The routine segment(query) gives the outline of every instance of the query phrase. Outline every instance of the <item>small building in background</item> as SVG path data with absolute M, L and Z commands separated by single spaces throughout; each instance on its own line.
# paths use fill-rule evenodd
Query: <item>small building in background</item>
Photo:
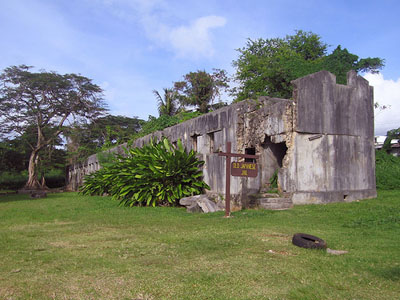
M 400 140 L 398 139 L 392 139 L 391 144 L 391 148 L 388 154 L 399 157 L 400 155 Z M 387 136 L 375 136 L 374 141 L 375 149 L 378 150 L 382 150 L 383 146 Z

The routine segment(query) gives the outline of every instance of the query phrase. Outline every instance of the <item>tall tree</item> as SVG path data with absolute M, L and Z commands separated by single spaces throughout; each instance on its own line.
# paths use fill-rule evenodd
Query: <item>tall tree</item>
M 175 82 L 174 87 L 178 94 L 181 102 L 184 106 L 193 106 L 198 107 L 198 110 L 202 113 L 208 112 L 209 108 L 209 104 L 213 102 L 215 98 L 220 96 L 221 92 L 227 89 L 229 81 L 225 70 L 214 69 L 214 72 L 210 74 L 203 70 L 204 71 L 191 72 L 185 75 L 183 81 Z
M 378 72 L 384 65 L 384 60 L 377 58 L 371 58 L 359 59 L 357 55 L 349 53 L 347 49 L 343 49 L 339 45 L 331 54 L 327 55 L 327 44 L 322 41 L 320 36 L 311 32 L 306 32 L 299 30 L 293 35 L 288 35 L 284 38 L 260 39 L 253 40 L 249 39 L 245 47 L 238 49 L 239 53 L 239 58 L 232 63 L 236 68 L 236 73 L 235 78 L 240 85 L 231 91 L 238 101 L 250 98 L 255 98 L 259 96 L 268 96 L 286 98 L 292 97 L 292 90 L 291 81 L 300 77 L 322 70 L 328 70 L 337 76 L 337 83 L 346 84 L 346 75 L 348 71 L 353 70 L 360 72 Z
M 332 53 L 324 58 L 321 64 L 321 69 L 329 71 L 337 76 L 337 83 L 346 84 L 347 76 L 347 72 L 350 70 L 354 70 L 357 72 L 365 72 L 378 73 L 383 66 L 383 60 L 379 58 L 371 58 L 361 59 L 356 55 L 349 52 L 346 48 L 342 49 L 340 44 Z
M 105 106 L 102 96 L 102 89 L 87 78 L 76 74 L 69 74 L 61 75 L 54 72 L 47 72 L 43 70 L 38 72 L 31 72 L 29 65 L 7 67 L 0 76 L 0 110 L 1 114 L 0 123 L 0 130 L 3 135 L 23 135 L 30 126 L 34 126 L 36 131 L 36 141 L 30 145 L 32 150 L 29 159 L 28 173 L 29 177 L 25 187 L 29 189 L 39 189 L 41 186 L 38 180 L 37 170 L 40 152 L 47 146 L 53 143 L 65 129 L 66 120 L 74 120 L 78 122 L 97 117 L 105 111 Z
M 28 168 L 29 160 L 32 149 L 31 145 L 34 145 L 37 138 L 37 131 L 34 126 L 29 126 L 25 133 L 14 138 L 6 138 L 0 141 L 0 173 L 3 172 L 20 173 Z M 61 136 L 42 149 L 40 154 L 39 163 L 42 175 L 45 171 L 50 170 L 60 169 L 64 170 L 65 166 L 65 151 L 61 149 L 62 141 Z
M 178 110 L 178 106 L 177 99 L 178 101 L 178 96 L 177 92 L 173 89 L 168 88 L 164 88 L 163 91 L 164 92 L 163 97 L 157 90 L 153 90 L 153 92 L 156 97 L 158 104 L 159 117 L 160 116 L 165 115 L 172 116 L 176 114 Z

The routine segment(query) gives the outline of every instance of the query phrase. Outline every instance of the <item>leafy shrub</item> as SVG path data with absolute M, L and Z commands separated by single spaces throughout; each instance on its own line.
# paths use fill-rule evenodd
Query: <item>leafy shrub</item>
M 114 153 L 110 152 L 105 149 L 106 151 L 100 152 L 96 154 L 98 160 L 101 167 L 103 167 L 112 166 L 115 162 L 115 157 Z
M 111 177 L 116 177 L 111 173 L 114 169 L 110 167 L 104 167 L 93 173 L 84 176 L 84 183 L 81 188 L 80 192 L 85 195 L 98 195 L 109 194 L 111 190 L 112 183 Z
M 27 181 L 28 178 L 26 174 L 24 174 L 17 172 L 2 172 L 0 175 L 0 189 L 9 190 L 17 190 L 23 187 Z
M 279 188 L 278 187 L 278 170 L 275 170 L 275 171 L 271 177 L 269 181 L 270 185 L 270 188 L 275 189 Z
M 65 186 L 65 176 L 63 175 L 55 175 L 53 176 L 45 176 L 45 182 L 47 187 L 50 188 L 59 188 Z
M 13 190 L 18 190 L 24 187 L 28 179 L 28 175 L 25 171 L 23 172 L 4 172 L 0 173 L 0 189 Z M 61 187 L 65 185 L 65 175 L 63 171 L 56 169 L 54 169 L 49 171 L 49 172 L 45 174 L 45 178 L 46 186 L 50 188 L 56 188 Z
M 392 155 L 388 154 L 384 151 L 380 150 L 381 151 L 376 151 L 376 185 L 378 189 L 400 189 L 400 157 L 396 157 Z
M 137 205 L 176 205 L 178 200 L 186 196 L 199 194 L 205 189 L 209 189 L 208 185 L 202 180 L 202 172 L 200 168 L 204 163 L 196 157 L 196 153 L 192 149 L 188 154 L 185 150 L 180 140 L 175 148 L 165 137 L 159 143 L 152 142 L 141 148 L 133 148 L 126 151 L 126 156 L 117 155 L 115 162 L 112 166 L 106 166 L 100 170 L 85 177 L 84 184 L 81 190 L 82 194 L 99 195 L 105 193 L 109 193 L 122 204 L 130 206 Z
M 168 127 L 170 127 L 186 121 L 192 119 L 201 115 L 201 112 L 181 112 L 177 114 L 172 116 L 167 115 L 163 115 L 157 118 L 149 115 L 149 120 L 143 123 L 142 128 L 138 133 L 133 136 L 133 139 L 139 138 L 147 135 L 157 131 L 160 131 Z

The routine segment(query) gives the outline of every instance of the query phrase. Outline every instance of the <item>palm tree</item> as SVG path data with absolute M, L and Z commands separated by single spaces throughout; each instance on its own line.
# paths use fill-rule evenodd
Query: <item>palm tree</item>
M 157 90 L 153 90 L 153 92 L 157 99 L 159 115 L 161 116 L 163 115 L 167 115 L 171 116 L 176 114 L 178 110 L 177 103 L 177 96 L 178 96 L 175 90 L 173 89 L 163 88 L 164 93 L 163 98 Z

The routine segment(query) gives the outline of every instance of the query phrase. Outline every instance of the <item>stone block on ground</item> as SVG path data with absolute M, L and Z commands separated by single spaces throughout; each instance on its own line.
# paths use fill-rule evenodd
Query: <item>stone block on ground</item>
M 283 210 L 288 209 L 293 207 L 293 204 L 290 198 L 284 198 L 280 197 L 282 198 L 262 198 L 258 199 L 259 207 L 266 209 L 273 210 Z
M 201 213 L 203 212 L 201 207 L 196 203 L 198 202 L 194 202 L 192 205 L 185 207 L 187 208 L 187 212 L 194 213 Z
M 193 196 L 185 197 L 179 200 L 179 204 L 183 206 L 190 206 L 194 204 L 195 203 L 197 202 L 195 201 L 204 195 L 195 195 L 197 196 Z
M 187 207 L 187 211 L 190 212 L 201 212 L 206 213 L 219 211 L 223 210 L 215 203 L 211 200 L 209 199 L 207 195 L 197 195 L 195 196 L 187 197 L 180 199 L 179 204 Z

